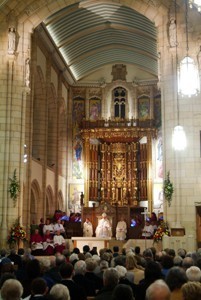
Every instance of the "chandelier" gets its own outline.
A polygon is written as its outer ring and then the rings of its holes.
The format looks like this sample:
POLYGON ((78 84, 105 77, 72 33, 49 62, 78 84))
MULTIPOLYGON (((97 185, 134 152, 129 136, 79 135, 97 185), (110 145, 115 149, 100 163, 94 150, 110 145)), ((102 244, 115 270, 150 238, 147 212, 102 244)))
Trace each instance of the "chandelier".
POLYGON ((200 91, 200 83, 198 69, 193 59, 189 56, 188 51, 189 51, 188 30, 188 8, 189 4, 188 0, 186 0, 186 29, 186 56, 181 60, 178 72, 178 77, 179 75, 178 82, 178 90, 179 94, 183 97, 187 96, 190 97, 194 95, 197 95, 200 91))

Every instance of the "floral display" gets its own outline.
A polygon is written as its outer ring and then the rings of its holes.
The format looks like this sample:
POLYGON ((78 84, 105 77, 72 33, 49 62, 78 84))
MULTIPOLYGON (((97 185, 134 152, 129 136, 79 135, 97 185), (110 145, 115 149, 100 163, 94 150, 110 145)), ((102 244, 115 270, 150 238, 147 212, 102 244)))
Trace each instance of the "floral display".
POLYGON ((26 235, 27 237, 25 229, 21 226, 19 222, 19 218, 18 218, 13 225, 10 230, 10 232, 8 238, 8 242, 9 244, 16 243, 20 240, 26 240, 26 235))
POLYGON ((172 196, 174 191, 173 184, 170 180, 170 172, 167 172, 167 175, 165 180, 164 181, 164 185, 163 190, 165 199, 168 201, 169 207, 171 204, 172 196))
POLYGON ((170 231, 166 222, 162 221, 158 227, 153 237, 154 242, 159 243, 157 242, 162 241, 163 236, 165 235, 170 236, 170 231))

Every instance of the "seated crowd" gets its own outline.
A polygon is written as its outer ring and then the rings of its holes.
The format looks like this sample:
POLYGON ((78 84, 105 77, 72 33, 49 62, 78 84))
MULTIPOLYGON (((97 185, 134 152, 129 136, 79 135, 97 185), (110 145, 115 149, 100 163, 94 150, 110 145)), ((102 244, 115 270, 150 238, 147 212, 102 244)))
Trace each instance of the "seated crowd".
POLYGON ((1 299, 6 300, 32 299, 73 300, 87 300, 91 299, 100 300, 146 300, 196 300, 201 299, 201 248, 192 253, 188 253, 183 249, 179 249, 176 254, 173 249, 166 249, 158 253, 154 247, 146 249, 142 254, 139 247, 132 248, 128 250, 124 249, 121 252, 118 247, 114 245, 113 250, 105 248, 100 250, 98 254, 95 248, 90 249, 88 245, 84 245, 83 249, 74 248, 71 252, 67 247, 63 251, 61 247, 53 256, 33 257, 31 249, 18 249, 18 255, 14 249, 9 254, 3 249, 1 250, 0 275, 0 287, 1 299))

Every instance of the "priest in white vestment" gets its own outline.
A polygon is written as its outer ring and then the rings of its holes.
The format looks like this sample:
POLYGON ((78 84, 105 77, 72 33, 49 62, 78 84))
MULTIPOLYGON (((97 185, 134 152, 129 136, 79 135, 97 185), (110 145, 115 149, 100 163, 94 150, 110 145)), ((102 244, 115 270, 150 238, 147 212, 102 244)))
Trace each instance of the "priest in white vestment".
POLYGON ((93 228, 92 224, 88 218, 86 218, 86 220, 83 225, 83 236, 86 237, 92 237, 93 235, 93 228))
POLYGON ((98 225, 96 229, 96 237, 107 238, 111 238, 112 234, 111 226, 110 222, 107 217, 106 213, 104 213, 103 212, 102 217, 99 221, 98 225))
POLYGON ((120 221, 117 223, 116 232, 116 239, 119 240, 125 240, 126 238, 127 229, 127 225, 123 218, 123 216, 120 221))

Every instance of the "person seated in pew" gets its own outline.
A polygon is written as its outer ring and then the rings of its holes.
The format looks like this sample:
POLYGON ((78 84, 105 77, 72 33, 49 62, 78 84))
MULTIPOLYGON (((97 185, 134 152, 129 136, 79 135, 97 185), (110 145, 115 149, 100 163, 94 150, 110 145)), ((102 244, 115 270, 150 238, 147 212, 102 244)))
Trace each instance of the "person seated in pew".
POLYGON ((41 235, 39 233, 39 229, 35 229, 35 230, 34 234, 32 234, 30 239, 31 245, 32 255, 43 255, 43 239, 41 235))
POLYGON ((54 248, 55 246, 55 250, 56 254, 58 252, 62 254, 63 251, 66 247, 66 243, 64 237, 61 235, 60 230, 57 230, 56 233, 53 238, 54 248))
POLYGON ((49 255, 53 255, 54 253, 54 243, 53 238, 49 230, 47 230, 43 238, 43 246, 44 254, 49 255))
POLYGON ((62 223, 61 224, 61 219, 58 219, 55 225, 54 226, 54 233, 55 235, 58 230, 59 230, 61 235, 65 238, 66 238, 66 234, 65 229, 62 223))
POLYGON ((49 230, 50 233, 53 237, 54 232, 54 228, 52 223, 50 223, 50 219, 48 218, 47 217, 45 225, 43 227, 43 235, 45 235, 47 230, 49 230))

